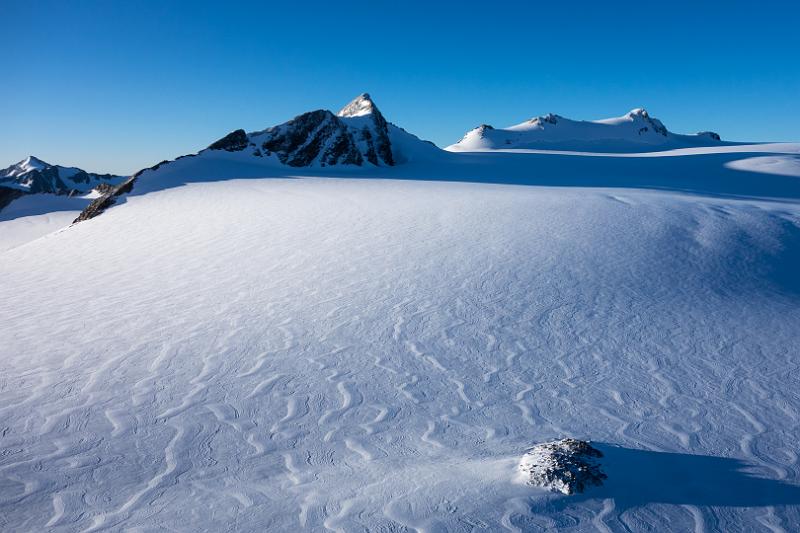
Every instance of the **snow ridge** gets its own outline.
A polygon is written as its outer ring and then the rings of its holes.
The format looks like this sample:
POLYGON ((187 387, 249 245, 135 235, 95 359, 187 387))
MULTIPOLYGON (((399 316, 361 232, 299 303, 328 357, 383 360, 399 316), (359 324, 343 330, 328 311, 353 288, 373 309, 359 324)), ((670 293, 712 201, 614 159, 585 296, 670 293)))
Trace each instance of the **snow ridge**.
POLYGON ((644 108, 636 108, 620 117, 591 121, 576 121, 552 113, 534 118, 503 129, 494 128, 484 124, 466 133, 460 141, 445 149, 451 151, 474 151, 519 149, 576 150, 614 152, 629 152, 659 150, 699 146, 715 146, 721 144, 720 136, 713 132, 703 132, 693 135, 671 133, 661 121, 653 117, 644 108))

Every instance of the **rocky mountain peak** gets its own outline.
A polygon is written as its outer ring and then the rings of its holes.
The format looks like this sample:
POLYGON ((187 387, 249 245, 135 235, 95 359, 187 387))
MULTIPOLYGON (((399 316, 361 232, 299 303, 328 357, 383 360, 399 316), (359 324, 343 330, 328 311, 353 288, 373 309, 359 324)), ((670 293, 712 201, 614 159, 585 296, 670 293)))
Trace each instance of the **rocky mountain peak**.
POLYGON ((363 93, 354 99, 340 110, 336 115, 343 118, 358 117, 373 114, 379 114, 379 111, 368 93, 363 93))
POLYGON ((30 155, 21 161, 4 169, 0 169, 0 187, 16 189, 29 194, 44 193, 68 195, 87 192, 96 186, 105 183, 118 183, 123 177, 106 174, 102 175, 87 172, 81 169, 50 164, 34 156, 30 155))
POLYGON ((30 169, 40 169, 52 166, 48 163, 30 154, 29 156, 16 165, 30 169))

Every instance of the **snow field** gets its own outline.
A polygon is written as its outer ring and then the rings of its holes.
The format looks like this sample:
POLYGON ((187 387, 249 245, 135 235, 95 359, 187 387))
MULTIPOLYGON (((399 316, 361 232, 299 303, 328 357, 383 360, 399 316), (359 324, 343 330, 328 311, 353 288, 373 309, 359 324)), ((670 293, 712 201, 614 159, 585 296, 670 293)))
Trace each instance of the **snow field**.
POLYGON ((708 530, 794 530, 800 521, 796 440, 800 423, 798 372, 800 229, 798 204, 649 191, 408 181, 303 178, 237 180, 191 184, 135 196, 96 219, 3 253, 0 268, 1 345, 0 350, 0 529, 89 531, 127 528, 156 529, 463 531, 477 529, 522 531, 549 526, 575 531, 661 528, 708 530), (567 436, 589 439, 609 449, 608 489, 577 499, 557 498, 518 483, 516 465, 530 444, 567 436), (695 492, 673 482, 655 491, 625 468, 659 464, 700 484, 695 492))

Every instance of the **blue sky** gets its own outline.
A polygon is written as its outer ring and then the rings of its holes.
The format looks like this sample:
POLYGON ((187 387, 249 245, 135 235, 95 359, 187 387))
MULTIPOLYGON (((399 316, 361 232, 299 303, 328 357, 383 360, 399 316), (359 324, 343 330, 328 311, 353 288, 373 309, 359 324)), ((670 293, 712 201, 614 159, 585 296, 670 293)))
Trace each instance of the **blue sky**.
POLYGON ((442 146, 457 141, 465 131, 483 122, 503 127, 549 111, 580 120, 622 115, 633 107, 645 107, 676 133, 711 129, 732 140, 800 140, 800 7, 798 2, 559 2, 262 2, 225 5, 221 2, 27 1, 0 0, 3 35, 0 63, 5 79, 0 85, 0 115, 3 123, 0 168, 32 154, 54 163, 79 166, 88 170, 126 173, 201 148, 235 128, 254 130, 280 123, 304 111, 320 108, 338 109, 358 93, 368 91, 389 120, 442 146))

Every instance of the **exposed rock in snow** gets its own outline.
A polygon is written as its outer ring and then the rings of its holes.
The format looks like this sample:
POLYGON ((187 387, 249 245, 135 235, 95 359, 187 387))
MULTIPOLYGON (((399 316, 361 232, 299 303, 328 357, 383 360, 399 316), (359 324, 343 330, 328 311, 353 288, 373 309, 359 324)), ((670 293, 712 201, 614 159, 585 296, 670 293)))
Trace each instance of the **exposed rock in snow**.
POLYGON ((231 152, 244 150, 248 145, 248 138, 246 133, 243 129, 239 129, 232 132, 221 139, 211 144, 208 148, 210 150, 222 150, 231 151, 231 152))
POLYGON ((534 149, 623 152, 647 151, 686 147, 716 145, 720 143, 719 135, 709 132, 702 132, 695 135, 683 135, 670 132, 661 121, 651 116, 645 109, 637 108, 620 117, 593 121, 576 121, 550 113, 504 129, 488 128, 482 125, 470 131, 458 142, 445 149, 452 151, 478 151, 500 149, 534 149))
MULTIPOLYGON (((640 124, 638 131, 640 135, 645 132, 650 130, 662 136, 667 137, 669 133, 667 129, 660 120, 651 117, 645 109, 641 108, 637 108, 632 110, 625 116, 630 122, 640 124)), ((619 121, 612 119, 608 119, 604 121, 597 121, 600 123, 605 123, 615 125, 619 124, 619 121)))
POLYGON ((541 487, 568 495, 576 493, 581 493, 589 486, 599 486, 607 476, 601 471, 598 459, 603 456, 602 452, 591 446, 588 442, 574 439, 567 438, 561 440, 537 445, 527 452, 520 461, 519 468, 527 478, 527 484, 541 487))
POLYGON ((284 124, 251 135, 250 138, 253 143, 261 147, 265 155, 276 154, 281 163, 297 167, 302 167, 315 165, 324 166, 341 164, 346 165, 362 165, 364 161, 363 154, 357 149, 355 141, 343 122, 331 112, 326 110, 318 110, 303 114, 284 124))
POLYGON ((296 167, 342 165, 362 165, 367 162, 377 166, 394 166, 395 158, 389 135, 389 125, 368 94, 364 93, 353 100, 336 115, 326 110, 318 110, 303 114, 284 124, 249 135, 250 142, 260 147, 266 155, 276 154, 281 163, 296 167))
POLYGON ((721 139, 720 135, 714 132, 710 131, 702 131, 695 134, 699 137, 708 137, 712 139, 717 141, 721 141, 721 139))
POLYGON ((134 176, 117 186, 106 192, 101 196, 97 198, 88 205, 73 222, 73 224, 96 217, 116 202, 118 197, 131 191, 137 177, 134 176))

